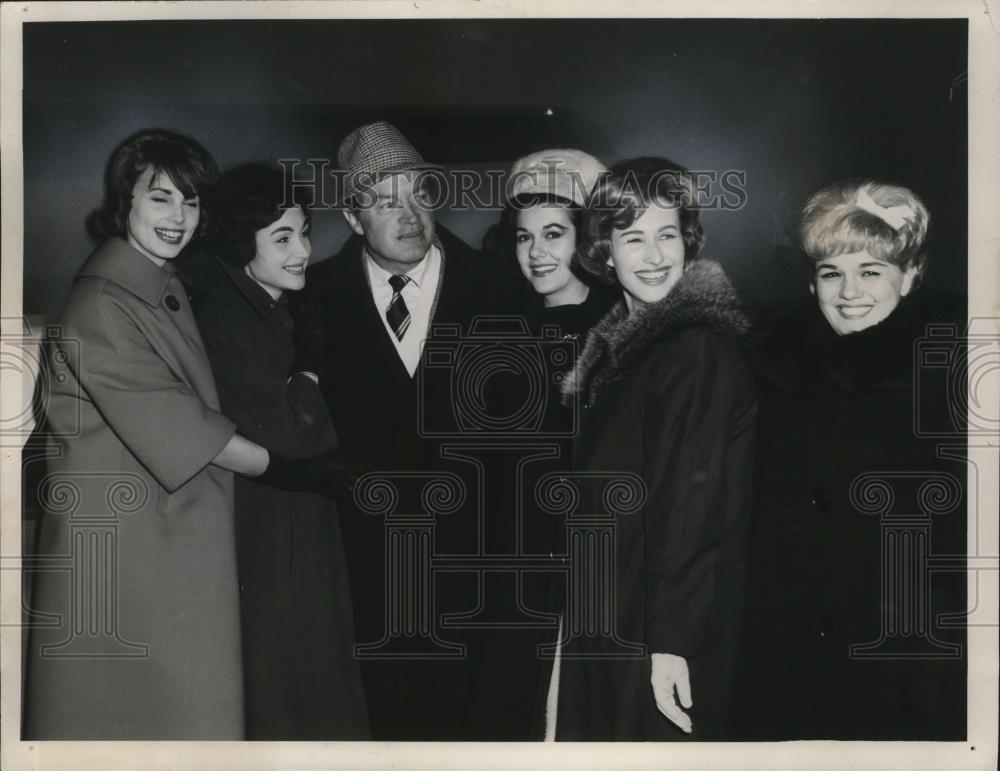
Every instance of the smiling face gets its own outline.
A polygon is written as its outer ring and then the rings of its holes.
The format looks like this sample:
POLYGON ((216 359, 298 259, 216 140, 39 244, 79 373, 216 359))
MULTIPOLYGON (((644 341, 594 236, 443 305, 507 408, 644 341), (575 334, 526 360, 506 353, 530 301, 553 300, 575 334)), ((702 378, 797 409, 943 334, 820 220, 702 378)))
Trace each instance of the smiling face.
POLYGON ((540 204, 518 211, 515 235, 516 255, 521 272, 537 294, 541 295, 546 306, 551 307, 582 302, 587 296, 587 287, 571 270, 571 262, 576 249, 576 230, 568 210, 557 204, 540 204))
POLYGON ((169 177, 149 167, 140 174, 132 190, 131 206, 127 217, 127 242, 160 267, 167 261, 176 258, 192 238, 200 218, 200 203, 198 197, 186 198, 169 177))
POLYGON ((625 293, 625 299, 630 313, 646 304, 663 300, 680 278, 684 269, 685 248, 680 228, 679 208, 654 201, 632 224, 624 229, 613 228, 611 234, 611 257, 609 261, 625 293))
POLYGON ((354 232, 364 237, 367 249, 375 263, 390 273, 405 272, 426 257, 434 236, 434 218, 424 191, 413 188, 413 173, 404 173, 385 178, 365 193, 367 205, 355 210, 345 210, 344 214, 354 232))
POLYGON ((901 298, 910 292, 917 271, 912 268, 904 271, 895 265, 874 258, 866 250, 823 259, 816 264, 813 282, 810 288, 817 298, 821 312, 836 332, 842 335, 860 331, 879 323, 888 317, 897 306, 901 298))
POLYGON ((245 267, 246 272, 276 300, 286 291, 299 291, 305 286, 305 271, 311 252, 309 225, 300 206, 285 210, 279 219, 255 233, 255 256, 245 267))

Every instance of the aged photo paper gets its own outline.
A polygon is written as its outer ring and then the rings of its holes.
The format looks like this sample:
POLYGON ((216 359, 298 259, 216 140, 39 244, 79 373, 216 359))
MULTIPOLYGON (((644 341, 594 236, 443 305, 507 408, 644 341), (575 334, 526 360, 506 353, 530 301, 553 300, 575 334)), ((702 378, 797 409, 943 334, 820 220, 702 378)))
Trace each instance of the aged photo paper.
MULTIPOLYGON (((504 769, 508 768, 835 769, 839 768, 988 769, 997 765, 1000 539, 1000 0, 584 0, 404 0, 212 2, 5 2, 0 9, 0 153, 2 164, 0 412, 0 764, 6 769, 504 769), (954 296, 967 297, 968 391, 955 397, 968 420, 965 555, 924 555, 932 569, 964 573, 967 610, 962 621, 967 679, 964 741, 520 742, 359 742, 25 741, 21 732, 26 617, 32 617, 27 575, 41 564, 22 553, 33 532, 21 465, 34 427, 41 342, 92 246, 84 234, 84 218, 99 204, 105 164, 114 147, 130 133, 155 125, 202 140, 223 170, 244 162, 281 160, 308 174, 335 160, 340 139, 361 121, 385 119, 403 127, 427 159, 477 180, 474 199, 453 200, 437 220, 477 250, 500 215, 503 197, 487 195, 493 169, 504 174, 516 158, 546 146, 581 146, 610 163, 637 156, 668 155, 704 176, 706 247, 753 303, 768 308, 805 296, 791 264, 796 252, 796 217, 809 194, 843 176, 895 176, 918 189, 931 210, 930 284, 954 296)), ((337 253, 351 232, 329 191, 321 190, 312 225, 312 263, 337 253)))

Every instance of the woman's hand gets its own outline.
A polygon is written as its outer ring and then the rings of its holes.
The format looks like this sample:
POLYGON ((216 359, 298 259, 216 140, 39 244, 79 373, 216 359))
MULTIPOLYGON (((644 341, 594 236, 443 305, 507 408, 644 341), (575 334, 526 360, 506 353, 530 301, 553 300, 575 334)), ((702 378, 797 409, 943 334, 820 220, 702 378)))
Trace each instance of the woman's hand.
POLYGON ((692 733, 692 720, 680 707, 688 709, 693 706, 687 662, 685 658, 667 653, 652 653, 651 658, 651 683, 656 704, 661 713, 686 733, 692 733), (678 707, 677 697, 681 701, 678 707))

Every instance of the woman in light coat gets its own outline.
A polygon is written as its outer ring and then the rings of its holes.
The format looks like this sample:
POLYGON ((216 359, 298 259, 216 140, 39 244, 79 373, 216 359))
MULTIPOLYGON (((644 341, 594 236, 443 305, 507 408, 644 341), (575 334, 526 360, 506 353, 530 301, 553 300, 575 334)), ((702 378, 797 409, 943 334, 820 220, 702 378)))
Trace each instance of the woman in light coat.
POLYGON ((202 226, 201 202, 217 176, 213 159, 196 141, 174 132, 151 128, 131 136, 114 151, 107 169, 104 205, 88 219, 88 231, 99 245, 77 274, 50 345, 47 414, 49 464, 40 492, 42 506, 27 650, 23 733, 26 739, 241 739, 244 733, 233 501, 233 471, 286 487, 312 484, 323 462, 296 465, 237 434, 235 424, 221 414, 211 370, 184 286, 171 264, 202 226))

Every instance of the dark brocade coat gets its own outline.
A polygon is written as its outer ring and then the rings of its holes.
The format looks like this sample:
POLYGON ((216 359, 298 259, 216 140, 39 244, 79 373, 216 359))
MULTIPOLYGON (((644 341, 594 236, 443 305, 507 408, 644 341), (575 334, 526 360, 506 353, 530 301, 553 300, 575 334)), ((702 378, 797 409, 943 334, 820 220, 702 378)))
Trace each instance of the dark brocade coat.
POLYGON ((798 739, 955 739, 965 736, 964 659, 950 657, 949 646, 964 642, 959 630, 943 627, 936 616, 964 609, 964 574, 917 566, 919 556, 950 559, 960 572, 965 550, 965 429, 949 415, 948 377, 953 393, 965 387, 956 338, 929 334, 928 322, 955 322, 960 335, 965 315, 959 304, 919 292, 905 299, 882 323, 853 334, 837 336, 814 303, 763 324, 755 358, 761 389, 759 472, 751 546, 744 632, 733 712, 734 738, 757 740, 798 739), (910 574, 898 575, 903 552, 910 554, 910 574), (884 644, 851 654, 851 646, 879 642, 884 644), (937 358, 917 358, 929 344, 937 358), (920 435, 950 425, 940 436, 920 435), (904 550, 888 560, 894 544, 904 550))
POLYGON ((566 393, 584 406, 580 432, 574 447, 574 474, 580 502, 576 510, 613 528, 608 552, 601 552, 603 535, 589 541, 585 527, 570 540, 592 550, 582 557, 589 571, 603 572, 602 583, 571 587, 564 623, 568 633, 581 630, 564 644, 560 675, 556 739, 575 741, 715 739, 724 737, 741 611, 752 474, 756 397, 752 375, 737 342, 750 326, 732 287, 718 263, 702 259, 691 264, 667 297, 628 316, 623 302, 592 330, 582 354, 566 384, 566 393), (691 674, 693 734, 689 738, 658 712, 650 683, 650 654, 658 651, 685 657, 691 674), (645 503, 635 509, 631 495, 605 495, 605 481, 615 475, 637 480, 645 503), (603 611, 615 621, 613 630, 597 616, 581 618, 573 606, 579 598, 585 607, 595 586, 603 611), (598 633, 586 637, 588 626, 598 633))
MULTIPOLYGON (((280 491, 239 476, 234 489, 245 681, 247 738, 266 740, 368 739, 367 715, 358 664, 353 655, 354 636, 348 576, 336 504, 312 493, 280 491)), ((207 270, 206 292, 197 306, 197 317, 215 376, 223 413, 237 423, 240 434, 288 458, 302 458, 335 449, 339 442, 318 386, 306 376, 288 377, 294 355, 292 320, 285 297, 275 301, 243 271, 212 257, 207 270)))
POLYGON ((232 473, 210 464, 236 430, 221 413, 209 362, 182 282, 170 264, 162 268, 122 240, 114 237, 100 246, 78 272, 59 320, 59 336, 52 335, 47 413, 49 461, 41 496, 44 511, 40 519, 31 609, 35 614, 26 649, 24 733, 25 739, 236 740, 244 738, 232 473))
MULTIPOLYGON (((291 300, 296 322, 298 369, 318 372, 322 391, 340 437, 342 453, 347 461, 374 465, 380 471, 418 474, 425 480, 446 471, 458 475, 468 493, 463 507, 436 520, 433 547, 437 556, 475 555, 482 524, 476 491, 479 484, 475 464, 442 457, 442 450, 461 443, 461 437, 441 438, 420 430, 423 422, 438 430, 452 413, 453 397, 439 376, 432 388, 418 388, 422 372, 428 365, 426 348, 415 377, 409 376, 386 330, 369 288, 362 237, 352 236, 338 254, 308 268, 306 288, 291 300)), ((399 656, 384 648, 372 652, 383 656, 360 660, 374 739, 445 740, 476 738, 466 726, 472 629, 442 625, 444 615, 475 612, 479 598, 476 572, 469 571, 436 572, 433 582, 432 632, 444 643, 466 646, 464 655, 445 650, 449 658, 399 656)), ((509 312, 513 307, 508 272, 498 269, 492 258, 474 250, 439 226, 436 233, 442 256, 440 279, 430 325, 452 325, 460 333, 455 342, 460 345, 476 316, 509 312)), ((340 513, 350 572, 358 644, 378 644, 387 633, 386 524, 383 519, 345 502, 340 513)), ((419 484, 410 485, 397 477, 400 513, 421 513, 423 506, 419 484)), ((417 653, 441 654, 441 647, 423 647, 417 653)), ((439 365, 433 372, 448 379, 449 369, 439 365)), ((406 584, 405 590, 417 591, 419 587, 406 584)))

